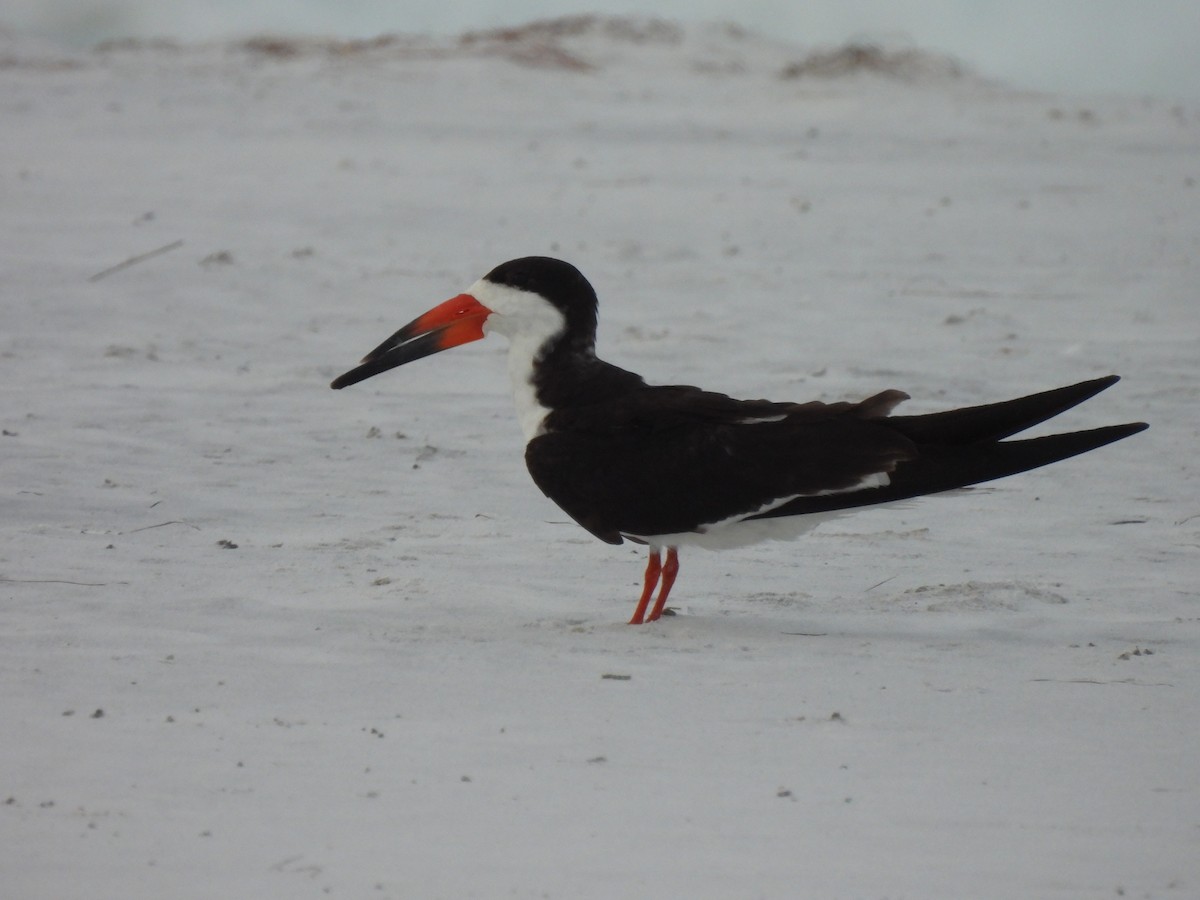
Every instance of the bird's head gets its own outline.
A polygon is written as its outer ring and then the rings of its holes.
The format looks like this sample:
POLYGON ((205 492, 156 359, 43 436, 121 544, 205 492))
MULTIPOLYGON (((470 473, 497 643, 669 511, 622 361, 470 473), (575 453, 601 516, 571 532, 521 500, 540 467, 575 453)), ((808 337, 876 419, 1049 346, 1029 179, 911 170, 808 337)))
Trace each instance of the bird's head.
POLYGON ((549 257, 527 257, 502 263, 462 293, 438 305, 408 323, 364 357, 360 365, 332 381, 331 388, 340 389, 406 363, 485 337, 489 332, 501 333, 515 343, 530 345, 534 353, 565 335, 576 348, 590 351, 594 345, 597 321, 597 301, 595 292, 583 275, 571 264, 549 257))

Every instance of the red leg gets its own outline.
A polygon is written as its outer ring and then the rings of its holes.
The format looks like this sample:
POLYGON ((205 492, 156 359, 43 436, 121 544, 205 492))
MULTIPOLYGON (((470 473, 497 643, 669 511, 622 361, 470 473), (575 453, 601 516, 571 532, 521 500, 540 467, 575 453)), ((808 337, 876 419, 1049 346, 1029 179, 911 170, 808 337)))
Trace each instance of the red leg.
POLYGON ((644 589, 634 613, 628 624, 643 624, 646 610, 650 599, 659 581, 661 566, 661 562, 658 548, 651 546, 649 550, 649 557, 644 578, 644 589))
POLYGON ((667 551, 666 560, 661 569, 662 583, 661 590, 647 621, 654 621, 660 618, 664 609, 666 601, 678 573, 679 565, 676 547, 669 547, 667 551))

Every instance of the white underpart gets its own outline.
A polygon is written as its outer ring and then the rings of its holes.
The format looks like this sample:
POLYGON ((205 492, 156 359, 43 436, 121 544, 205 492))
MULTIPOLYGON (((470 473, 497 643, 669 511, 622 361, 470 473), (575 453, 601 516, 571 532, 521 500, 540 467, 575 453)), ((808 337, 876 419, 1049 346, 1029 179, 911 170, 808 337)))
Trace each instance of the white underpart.
POLYGON ((791 540, 827 521, 862 509, 862 507, 808 514, 761 519, 750 518, 779 507, 801 496, 820 496, 848 493, 886 486, 891 482, 887 473, 879 472, 867 476, 851 487, 839 490, 825 490, 810 494, 791 495, 774 500, 753 511, 704 525, 694 531, 671 534, 646 535, 624 534, 629 537, 657 547, 692 546, 710 550, 730 549, 747 546, 768 540, 791 540))
POLYGON ((509 339, 508 368, 518 421, 527 442, 544 432, 544 421, 550 410, 538 401, 533 383, 534 364, 548 341, 561 335, 565 328, 565 319, 561 312, 538 294, 481 279, 466 291, 493 312, 483 323, 483 332, 503 334, 509 339))

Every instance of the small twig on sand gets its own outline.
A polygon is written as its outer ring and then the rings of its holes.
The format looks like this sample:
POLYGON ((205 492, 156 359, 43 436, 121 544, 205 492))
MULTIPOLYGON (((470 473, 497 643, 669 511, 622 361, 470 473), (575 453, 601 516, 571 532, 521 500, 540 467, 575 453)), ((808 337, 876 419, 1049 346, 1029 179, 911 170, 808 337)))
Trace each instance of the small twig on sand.
POLYGON ((0 583, 7 583, 14 584, 18 583, 25 584, 35 583, 42 584, 63 584, 81 586, 91 586, 95 587, 108 586, 108 583, 100 583, 82 582, 59 579, 22 579, 0 578, 0 583))
POLYGON ((88 277, 87 282, 92 283, 98 281, 103 278, 154 257, 181 247, 185 241, 180 239, 152 250, 129 258, 117 264, 96 273, 88 277))
POLYGON ((197 526, 182 520, 172 520, 169 521, 141 527, 127 531, 118 533, 122 535, 131 534, 160 527, 171 525, 184 525, 197 531, 202 530, 197 526))
POLYGON ((1050 678, 1033 678, 1031 682, 1040 683, 1073 684, 1106 685, 1156 686, 1169 687, 1174 687, 1174 683, 1160 682, 1143 682, 1131 678, 1108 680, 1104 680, 1081 678, 1064 679, 1050 678))

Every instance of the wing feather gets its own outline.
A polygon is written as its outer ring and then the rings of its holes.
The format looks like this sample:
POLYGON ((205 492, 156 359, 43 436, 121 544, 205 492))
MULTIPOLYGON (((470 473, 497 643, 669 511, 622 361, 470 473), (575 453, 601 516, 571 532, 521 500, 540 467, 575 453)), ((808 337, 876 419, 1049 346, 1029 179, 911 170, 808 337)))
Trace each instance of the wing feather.
POLYGON ((768 505, 796 495, 852 489, 893 471, 898 463, 916 456, 914 442, 883 424, 883 416, 906 396, 898 392, 886 392, 861 403, 801 404, 736 399, 690 387, 650 387, 611 401, 555 411, 546 418, 547 432, 529 442, 525 457, 531 474, 541 490, 585 528, 603 540, 620 544, 622 534, 667 534, 694 530, 697 526, 757 512, 768 505))

